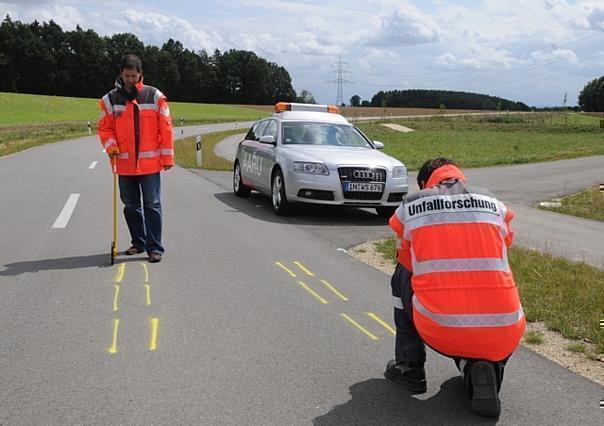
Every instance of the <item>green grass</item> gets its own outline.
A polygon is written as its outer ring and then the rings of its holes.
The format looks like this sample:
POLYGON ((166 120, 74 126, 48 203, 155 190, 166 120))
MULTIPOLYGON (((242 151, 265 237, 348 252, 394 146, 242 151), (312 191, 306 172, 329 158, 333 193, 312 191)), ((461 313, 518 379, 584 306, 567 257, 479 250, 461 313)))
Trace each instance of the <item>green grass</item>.
MULTIPOLYGON (((86 128, 86 122, 90 121, 94 126, 100 114, 99 99, 93 99, 65 97, 8 93, 0 92, 0 127, 16 127, 23 125, 72 123, 81 122, 83 127, 86 128)), ((228 105, 170 102, 171 113, 175 126, 180 125, 180 119, 184 118, 185 124, 239 121, 255 121, 270 114, 257 109, 228 105)))
POLYGON ((559 201, 563 204, 559 207, 546 207, 538 206, 542 209, 585 218, 600 221, 604 221, 604 193, 599 191, 599 188, 595 187, 563 198, 559 201))
POLYGON ((409 169, 416 170, 428 159, 439 156, 453 158, 461 167, 480 167, 538 162, 565 159, 604 154, 604 129, 599 129, 599 118, 577 114, 546 116, 542 115, 461 117, 453 118, 440 117, 402 121, 400 123, 415 130, 409 133, 401 133, 385 127, 377 123, 363 123, 358 126, 372 139, 384 142, 386 153, 403 161, 409 169))
MULTIPOLYGON (((520 294, 523 307, 528 321, 543 321, 549 329, 561 332, 565 336, 572 339, 582 339, 586 338, 595 343, 595 352, 604 353, 604 335, 599 327, 599 320, 604 318, 604 271, 582 263, 575 263, 532 250, 516 247, 509 250, 509 259, 520 294)), ((395 239, 390 239, 375 244, 384 257, 395 261, 395 239)))
POLYGON ((587 349, 586 345, 582 343, 573 343, 565 346, 566 349, 572 352, 579 353, 586 353, 587 349))
POLYGON ((542 344, 544 341, 544 337, 542 332, 538 331, 530 330, 525 333, 524 337, 524 341, 529 344, 542 344))
MULTIPOLYGON (((225 138, 229 136, 242 133, 242 129, 202 135, 202 168, 210 170, 225 170, 229 171, 233 169, 233 162, 224 159, 215 155, 214 150, 214 146, 225 138)), ((182 140, 175 140, 175 162, 180 166, 187 168, 198 168, 196 162, 196 137, 189 137, 182 140)))
MULTIPOLYGON (((9 93, 0 93, 0 156, 6 155, 46 143, 82 136, 88 135, 87 121, 90 121, 93 133, 96 134, 96 122, 99 116, 99 99, 90 99, 9 93)), ((270 114, 269 112, 256 109, 229 105, 184 103, 174 102, 170 104, 174 126, 207 123, 241 121, 254 121, 270 114)))

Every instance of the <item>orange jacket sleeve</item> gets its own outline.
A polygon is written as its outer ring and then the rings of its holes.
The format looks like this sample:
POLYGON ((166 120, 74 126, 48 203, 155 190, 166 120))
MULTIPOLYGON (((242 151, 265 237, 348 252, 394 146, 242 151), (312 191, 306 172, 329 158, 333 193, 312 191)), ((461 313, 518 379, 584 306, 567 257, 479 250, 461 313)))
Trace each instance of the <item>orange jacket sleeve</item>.
POLYGON ((514 212, 511 208, 507 207, 506 208, 506 214, 504 220, 507 232, 505 239, 505 243, 508 248, 512 245, 514 237, 514 233, 511 227, 510 223, 515 216, 514 212))
POLYGON ((109 103, 108 96, 106 96, 100 100, 100 105, 101 113, 97 125, 97 132, 101 143, 106 150, 113 145, 118 145, 115 130, 115 126, 113 113, 111 104, 109 103))
POLYGON ((167 100, 163 95, 158 102, 159 111, 158 118, 158 126, 160 135, 160 146, 161 162, 162 166, 173 165, 174 163, 174 155, 173 132, 172 122, 170 114, 170 111, 167 100))
POLYGON ((397 210, 397 212, 390 218, 389 222, 390 228, 394 231, 396 235, 397 245, 397 259, 408 271, 413 272, 410 248, 411 248, 410 241, 404 240, 404 223, 398 216, 399 209, 404 209, 402 204, 397 210))

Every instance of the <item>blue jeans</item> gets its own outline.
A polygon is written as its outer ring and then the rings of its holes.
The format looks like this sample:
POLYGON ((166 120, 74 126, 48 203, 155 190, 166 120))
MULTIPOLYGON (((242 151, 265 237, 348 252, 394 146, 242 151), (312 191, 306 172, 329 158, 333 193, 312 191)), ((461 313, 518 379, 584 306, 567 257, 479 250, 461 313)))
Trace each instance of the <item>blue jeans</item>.
POLYGON ((124 209, 124 215, 132 238, 131 242, 133 246, 145 249, 148 254, 155 253, 163 254, 164 250, 161 244, 162 228, 162 222, 160 172, 148 175, 126 176, 119 175, 120 197, 125 206, 124 209), (142 205, 141 202, 141 193, 142 195, 142 205))

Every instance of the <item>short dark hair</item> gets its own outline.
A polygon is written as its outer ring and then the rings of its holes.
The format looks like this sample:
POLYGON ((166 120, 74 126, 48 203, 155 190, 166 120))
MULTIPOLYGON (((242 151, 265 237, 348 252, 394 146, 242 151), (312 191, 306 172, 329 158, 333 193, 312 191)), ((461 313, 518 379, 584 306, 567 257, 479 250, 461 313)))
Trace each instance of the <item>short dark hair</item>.
POLYGON ((453 160, 446 158, 442 157, 438 157, 429 160, 424 163, 420 169, 417 178, 417 182, 420 189, 423 189, 425 185, 428 181, 433 172, 437 169, 446 165, 451 165, 458 166, 453 160))
POLYGON ((127 54, 121 57, 120 64, 120 73, 125 69, 136 69, 138 73, 142 73, 142 62, 140 58, 136 55, 132 54, 127 54))

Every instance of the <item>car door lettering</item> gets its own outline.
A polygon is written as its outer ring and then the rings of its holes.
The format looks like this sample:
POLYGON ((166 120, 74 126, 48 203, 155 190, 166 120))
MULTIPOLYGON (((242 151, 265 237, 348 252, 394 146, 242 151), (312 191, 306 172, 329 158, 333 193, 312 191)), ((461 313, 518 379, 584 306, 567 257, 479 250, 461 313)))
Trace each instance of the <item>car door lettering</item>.
POLYGON ((262 176, 262 162, 263 160, 261 156, 258 156, 256 152, 249 154, 248 152, 244 152, 243 159, 242 169, 245 174, 251 175, 262 176))

